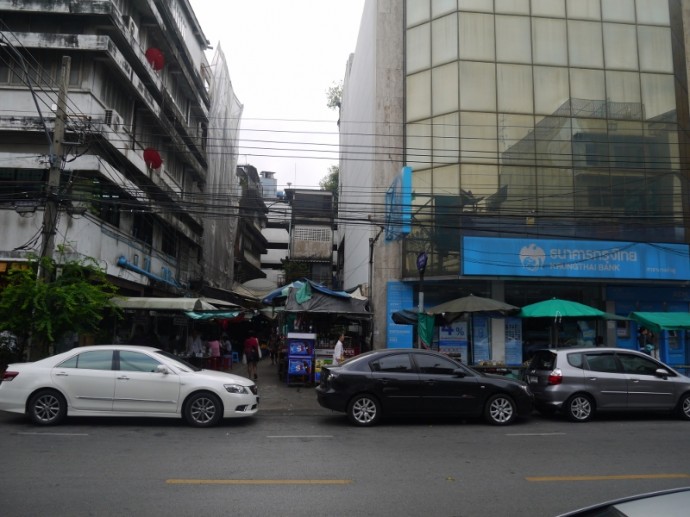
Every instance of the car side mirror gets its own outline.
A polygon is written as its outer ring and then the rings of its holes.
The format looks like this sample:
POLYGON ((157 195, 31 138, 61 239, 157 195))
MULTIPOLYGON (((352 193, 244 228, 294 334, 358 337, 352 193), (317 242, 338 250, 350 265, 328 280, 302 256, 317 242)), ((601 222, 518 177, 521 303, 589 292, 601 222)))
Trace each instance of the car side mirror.
POLYGON ((664 379, 665 381, 669 376, 670 374, 671 373, 666 370, 667 369, 659 368, 655 371, 655 374, 656 376, 664 379))
POLYGON ((159 364, 156 368, 154 373, 169 374, 169 372, 168 368, 164 365, 159 364))
POLYGON ((463 378, 467 375, 465 371, 466 370, 460 369, 462 368, 458 368, 453 371, 453 373, 454 377, 463 378))

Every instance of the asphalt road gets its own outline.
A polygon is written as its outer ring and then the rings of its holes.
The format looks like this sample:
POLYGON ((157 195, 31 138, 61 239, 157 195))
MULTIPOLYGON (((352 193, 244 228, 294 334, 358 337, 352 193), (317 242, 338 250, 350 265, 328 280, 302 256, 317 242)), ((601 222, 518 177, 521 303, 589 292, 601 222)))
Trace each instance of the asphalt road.
POLYGON ((673 419, 632 416, 606 417, 584 425, 538 416, 509 427, 493 427, 479 421, 415 420, 396 421, 366 429, 351 427, 343 416, 325 411, 290 413, 268 409, 250 420, 228 421, 213 429, 193 429, 176 420, 73 418, 60 427, 42 428, 29 425, 21 416, 0 414, 0 512, 2 516, 107 516, 116 515, 351 516, 549 516, 607 499, 660 489, 690 485, 690 423, 673 419))

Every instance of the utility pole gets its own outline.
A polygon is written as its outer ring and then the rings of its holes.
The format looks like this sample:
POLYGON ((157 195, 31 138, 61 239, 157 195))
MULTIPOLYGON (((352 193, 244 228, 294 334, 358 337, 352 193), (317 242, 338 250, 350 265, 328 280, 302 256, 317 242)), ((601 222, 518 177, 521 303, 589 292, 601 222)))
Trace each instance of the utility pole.
MULTIPOLYGON (((67 91, 69 83, 71 60, 70 56, 63 56, 57 107, 55 118, 52 144, 50 150, 50 167, 48 181, 46 188, 46 203, 44 211, 42 238, 41 258, 52 258, 54 250, 58 211, 60 202, 59 195, 60 179, 64 158, 64 150, 63 146, 65 130, 67 91)), ((48 281, 49 269, 41 268, 41 277, 48 281)))

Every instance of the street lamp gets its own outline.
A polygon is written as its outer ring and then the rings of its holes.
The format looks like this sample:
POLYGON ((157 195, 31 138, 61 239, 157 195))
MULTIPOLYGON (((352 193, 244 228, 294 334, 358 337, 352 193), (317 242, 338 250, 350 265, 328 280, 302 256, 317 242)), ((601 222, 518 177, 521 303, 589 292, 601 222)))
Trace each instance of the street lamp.
POLYGON ((422 348, 421 343, 420 320, 424 311, 424 300, 423 285, 424 273, 427 265, 428 257, 425 251, 421 251, 418 255, 416 263, 419 274, 420 280, 419 290, 417 326, 418 332, 418 344, 419 348, 422 348))

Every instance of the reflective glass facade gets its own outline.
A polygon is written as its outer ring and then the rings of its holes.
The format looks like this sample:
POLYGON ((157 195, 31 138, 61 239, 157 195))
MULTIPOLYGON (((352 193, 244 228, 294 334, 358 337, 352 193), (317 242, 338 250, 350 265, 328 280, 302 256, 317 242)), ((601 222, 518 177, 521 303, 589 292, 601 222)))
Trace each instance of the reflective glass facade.
POLYGON ((424 248, 429 255, 427 276, 459 275, 461 235, 667 242, 685 242, 683 171, 685 158, 681 153, 687 126, 687 90, 680 4, 679 0, 406 0, 405 105, 406 164, 413 167, 413 233, 405 242, 403 276, 416 276, 416 254, 424 248))

